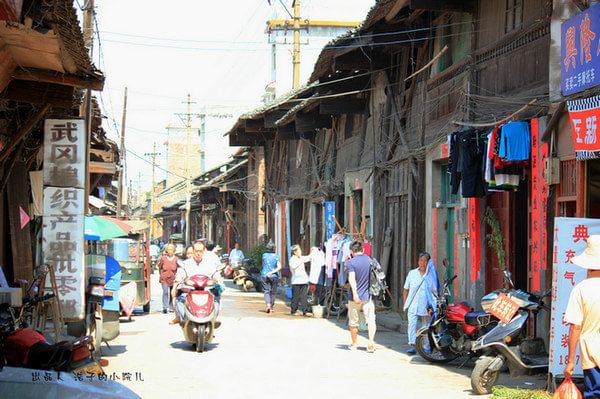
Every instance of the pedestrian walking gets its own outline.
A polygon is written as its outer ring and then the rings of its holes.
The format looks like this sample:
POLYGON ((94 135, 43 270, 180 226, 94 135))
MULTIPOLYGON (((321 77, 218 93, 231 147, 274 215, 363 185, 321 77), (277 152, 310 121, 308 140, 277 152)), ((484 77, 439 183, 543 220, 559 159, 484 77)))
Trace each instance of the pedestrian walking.
POLYGON ((274 253, 275 247, 273 243, 269 242, 266 247, 266 251, 262 257, 262 266, 261 277, 263 286, 264 298, 266 305, 266 313, 273 313, 275 301, 279 277, 279 272, 282 268, 280 259, 277 254, 274 253))
POLYGON ((350 245, 352 257, 347 263, 348 279, 351 289, 348 305, 348 318, 349 328, 351 335, 351 349, 357 349, 357 344, 358 330, 360 321, 359 312, 363 312, 368 328, 368 339, 367 352, 372 353, 375 351, 374 339, 376 331, 376 325, 375 306, 369 291, 370 283, 370 272, 371 258, 364 254, 363 242, 358 241, 353 241, 350 245))
POLYGON ((292 256, 290 259, 291 281, 292 288, 291 311, 291 315, 295 316, 299 308, 305 317, 309 311, 308 309, 307 296, 309 278, 306 271, 305 264, 311 260, 311 256, 302 256, 301 249, 298 244, 292 246, 291 250, 292 256))
POLYGON ((433 308, 435 304, 430 303, 433 297, 432 293, 436 290, 434 286, 427 277, 430 255, 426 252, 422 252, 418 258, 418 267, 410 271, 407 276, 405 281, 403 295, 404 309, 407 313, 408 323, 408 344, 412 347, 406 352, 411 355, 416 353, 415 348, 417 330, 428 323, 429 307, 433 308))
POLYGON ((585 399, 600 398, 600 235, 592 235, 587 240, 587 247, 583 253, 570 259, 572 263, 587 269, 587 278, 575 286, 572 290, 563 320, 570 325, 568 345, 569 349, 568 359, 564 372, 565 378, 570 378, 573 373, 576 348, 579 342, 585 388, 583 394, 585 399))
POLYGON ((175 246, 172 244, 167 244, 165 247, 165 254, 161 256, 158 262, 159 277, 159 281, 162 287, 163 292, 162 299, 163 313, 173 312, 173 299, 171 293, 173 286, 178 265, 178 257, 174 254, 175 250, 175 246))

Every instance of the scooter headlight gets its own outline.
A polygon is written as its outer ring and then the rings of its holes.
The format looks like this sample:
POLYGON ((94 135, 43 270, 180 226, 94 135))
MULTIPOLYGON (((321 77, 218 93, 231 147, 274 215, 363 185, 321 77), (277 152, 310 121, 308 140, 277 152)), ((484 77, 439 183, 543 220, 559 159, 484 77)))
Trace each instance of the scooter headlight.
POLYGON ((205 305, 208 301, 208 295, 192 295, 192 300, 196 305, 201 306, 205 305))

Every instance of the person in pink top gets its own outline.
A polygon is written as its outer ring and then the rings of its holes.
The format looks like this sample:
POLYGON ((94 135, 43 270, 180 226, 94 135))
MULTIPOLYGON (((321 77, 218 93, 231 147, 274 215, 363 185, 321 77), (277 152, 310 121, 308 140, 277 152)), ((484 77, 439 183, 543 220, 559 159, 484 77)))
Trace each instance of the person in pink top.
POLYGON ((572 258, 572 263, 587 269, 587 278, 575 286, 571 293, 563 321, 570 324, 568 345, 569 349, 568 359, 564 372, 565 378, 569 378, 573 375, 576 348, 579 343, 585 387, 584 398, 588 399, 595 398, 600 398, 600 235, 592 235, 587 240, 587 247, 582 254, 572 258))

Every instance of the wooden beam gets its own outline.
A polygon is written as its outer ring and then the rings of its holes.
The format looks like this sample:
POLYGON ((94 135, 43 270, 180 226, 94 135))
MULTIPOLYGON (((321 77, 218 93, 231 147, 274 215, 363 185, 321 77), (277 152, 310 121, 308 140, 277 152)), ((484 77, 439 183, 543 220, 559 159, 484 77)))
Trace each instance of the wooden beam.
POLYGON ((10 100, 37 105, 49 104, 54 108, 59 108, 70 109, 74 106, 73 92, 74 88, 67 86, 63 86, 55 84, 17 80, 13 80, 3 92, 0 97, 6 100, 10 100))
POLYGON ((409 0, 397 0, 396 2, 387 14, 386 13, 385 20, 388 22, 392 20, 401 10, 403 8, 407 5, 408 1, 409 0))
POLYGON ((319 128, 331 128, 332 124, 332 118, 328 115, 321 115, 316 112, 311 113, 300 113, 296 114, 294 119, 296 130, 300 132, 311 132, 319 128))
POLYGON ((334 70, 344 71, 365 70, 370 69, 370 60, 366 57, 362 51, 355 49, 356 51, 345 54, 334 58, 334 70))
POLYGON ((16 135, 12 138, 2 150, 0 154, 0 162, 3 162, 10 153, 14 148, 24 137, 28 135, 43 117, 50 109, 50 104, 45 104, 42 108, 37 111, 33 116, 28 119, 24 126, 20 128, 16 135))
POLYGON ((339 97, 337 98, 328 98, 321 100, 319 107, 320 114, 336 115, 345 114, 361 114, 365 112, 366 106, 366 100, 359 98, 345 98, 339 97))
POLYGON ((33 277, 33 256, 31 242, 30 223, 21 229, 20 214, 20 209, 29 210, 29 195, 27 190, 28 175, 25 164, 19 161, 14 166, 9 178, 9 184, 10 188, 7 192, 9 220, 13 261, 13 273, 15 281, 21 279, 31 281, 33 277))
POLYGON ((288 110, 278 109, 264 114, 264 127, 267 128, 274 128, 275 126, 275 122, 284 116, 287 111, 288 110))
POLYGON ((277 129, 277 138, 281 140, 285 140, 296 139, 299 137, 296 133, 296 132, 295 128, 293 124, 290 124, 285 126, 279 127, 277 129))
POLYGON ((248 119, 244 120, 245 127, 245 131, 248 132, 260 132, 265 130, 264 122, 262 118, 260 119, 248 119))
POLYGON ((410 0, 410 5, 411 9, 421 9, 433 11, 454 11, 471 12, 471 13, 475 11, 475 2, 472 0, 410 0))
POLYGON ((15 70, 12 74, 12 79, 46 83, 50 83, 73 87, 98 91, 102 91, 104 86, 104 78, 97 79, 69 74, 65 74, 57 72, 32 68, 24 69, 20 68, 15 70))

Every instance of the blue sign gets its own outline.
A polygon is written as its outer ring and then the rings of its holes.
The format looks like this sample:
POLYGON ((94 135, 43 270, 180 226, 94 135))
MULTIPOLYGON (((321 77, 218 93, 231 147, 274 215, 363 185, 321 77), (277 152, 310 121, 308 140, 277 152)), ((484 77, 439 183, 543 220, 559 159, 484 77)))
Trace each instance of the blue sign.
POLYGON ((561 28, 561 87, 563 95, 569 95, 600 84, 600 3, 562 23, 561 28))
POLYGON ((327 241, 335 232, 335 202, 331 201, 324 202, 325 212, 326 239, 327 241))

